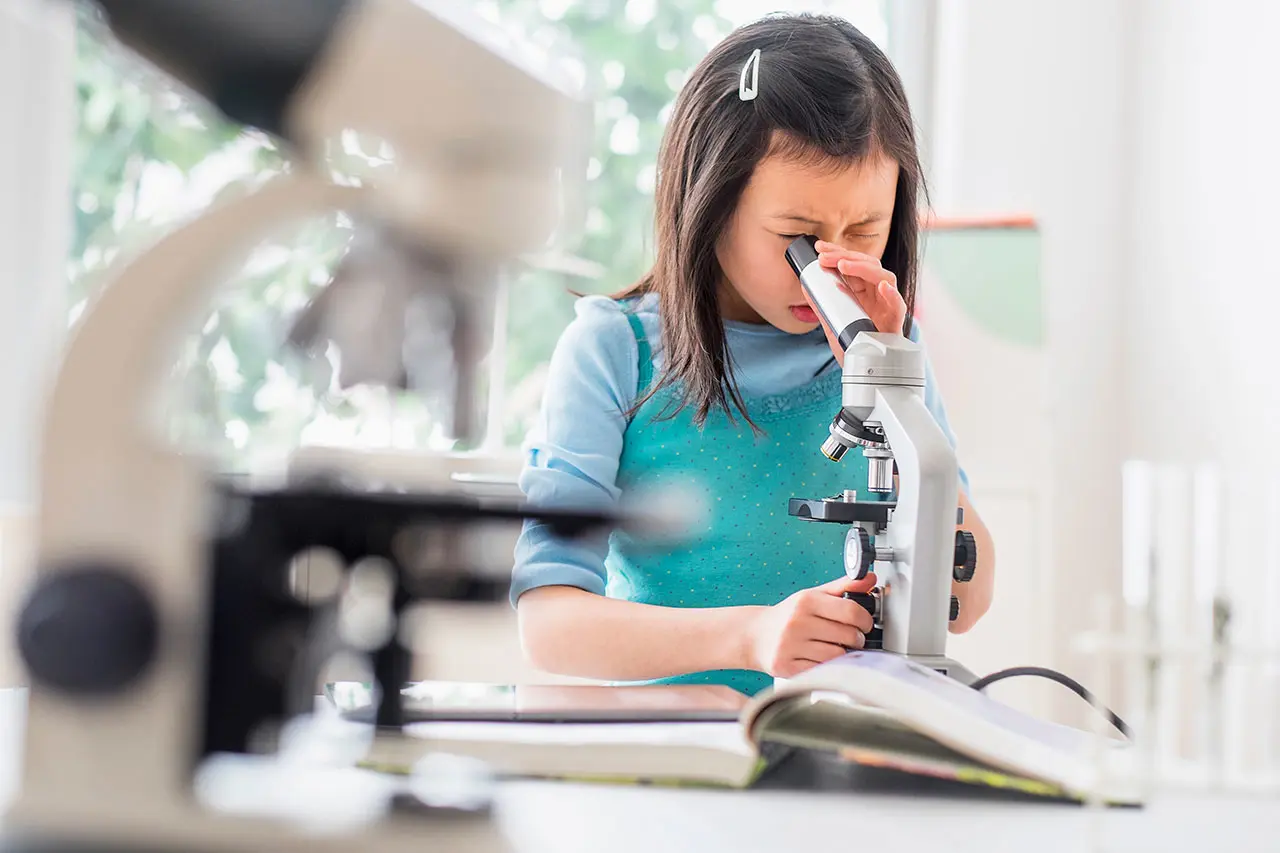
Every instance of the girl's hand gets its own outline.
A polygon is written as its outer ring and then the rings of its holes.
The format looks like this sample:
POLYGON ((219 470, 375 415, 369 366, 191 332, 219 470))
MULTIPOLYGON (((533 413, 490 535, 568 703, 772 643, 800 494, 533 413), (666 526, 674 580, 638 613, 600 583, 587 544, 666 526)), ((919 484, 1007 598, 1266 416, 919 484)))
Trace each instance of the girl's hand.
POLYGON ((842 597, 845 592, 865 592, 875 586, 876 579, 873 573, 859 580, 843 577, 822 586, 797 592, 778 604, 761 610, 748 626, 748 644, 754 669, 779 677, 791 677, 818 664, 843 655, 849 649, 863 648, 866 633, 873 627, 872 615, 858 603, 842 597))
MULTIPOLYGON (((882 266, 879 260, 872 256, 845 249, 833 243, 818 241, 816 245, 821 266, 838 273, 851 297, 855 299, 880 332, 901 334, 906 316, 906 304, 897 288, 896 275, 882 266)), ((823 325, 837 359, 843 362, 843 350, 832 331, 823 325)))

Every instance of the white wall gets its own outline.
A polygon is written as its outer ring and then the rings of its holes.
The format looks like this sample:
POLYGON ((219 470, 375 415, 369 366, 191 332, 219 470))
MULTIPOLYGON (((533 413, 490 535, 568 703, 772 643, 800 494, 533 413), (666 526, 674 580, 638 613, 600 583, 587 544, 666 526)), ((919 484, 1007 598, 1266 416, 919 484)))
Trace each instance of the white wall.
POLYGON ((1125 354, 1131 369, 1126 444, 1132 453, 1180 459, 1224 459, 1247 451, 1246 461, 1280 459, 1280 375, 1280 339, 1269 327, 1280 306, 1280 259, 1275 246, 1280 219, 1280 94, 1280 56, 1273 37, 1280 28, 1280 6, 1243 0, 1171 3, 1150 0, 1141 4, 1145 25, 1136 45, 1135 152, 1132 175, 1130 322, 1125 354))
POLYGON ((36 418, 51 359, 65 324, 64 289, 67 249, 70 232, 69 181, 74 122, 73 58, 75 45, 71 5, 40 0, 11 0, 0 5, 0 166, 0 364, 0 398, 5 402, 0 424, 0 687, 17 678, 10 646, 10 613, 29 566, 30 503, 34 494, 36 418))
MULTIPOLYGON (((1280 260, 1274 250, 1280 180, 1276 80, 1280 80, 1280 57, 1272 38, 1280 28, 1280 7, 1245 0, 1117 3, 1112 0, 969 0, 937 3, 939 48, 933 104, 934 200, 942 214, 1031 213, 1042 225, 1050 359, 1047 393, 1055 420, 1051 478, 1051 549, 1042 572, 1049 600, 1026 600, 1051 645, 1052 665, 1087 676, 1088 662, 1067 652, 1069 641, 1090 618, 1088 597, 1100 591, 1118 593, 1120 564, 1120 464, 1126 457, 1273 463, 1280 455, 1280 338, 1268 326, 1280 305, 1280 260)), ((1022 566, 1003 563, 998 588, 1008 590, 1022 566)), ((1262 539, 1265 531, 1256 527, 1244 535, 1262 539)))
MULTIPOLYGON (((1143 28, 1135 47, 1134 151, 1132 181, 1130 278, 1127 304, 1132 317, 1124 348, 1128 369, 1125 448, 1136 457, 1227 464, 1221 538, 1211 550, 1178 560, 1176 546, 1206 532, 1203 514, 1161 542, 1175 554, 1165 559, 1167 592, 1179 586, 1185 608, 1173 616, 1178 599, 1162 596, 1166 623, 1177 617, 1185 635, 1207 640, 1206 606, 1187 606, 1198 586, 1224 592, 1232 604, 1234 640, 1243 646, 1278 645, 1276 614, 1280 607, 1280 529, 1277 524, 1280 448, 1280 340, 1271 325, 1280 313, 1280 259, 1276 246, 1280 189, 1280 101, 1276 89, 1280 65, 1274 34, 1280 30, 1280 6, 1234 0, 1174 3, 1142 2, 1143 28)), ((1228 674, 1225 705, 1228 765, 1237 771, 1275 771, 1280 764, 1275 732, 1280 682, 1275 670, 1235 670, 1228 674)), ((1163 720, 1161 752, 1194 755, 1195 700, 1204 701, 1205 681, 1201 672, 1171 673, 1160 690, 1179 711, 1163 720)))
POLYGON ((34 492, 32 446, 36 424, 30 415, 43 387, 44 370, 57 342, 52 318, 65 313, 63 298, 70 221, 69 198, 70 155, 74 136, 73 41, 72 19, 67 5, 39 0, 16 0, 0 8, 0 109, 4 130, 0 135, 0 257, 4 258, 4 274, 0 282, 0 381, 9 416, 0 421, 0 503, 7 505, 28 503, 34 492))
MULTIPOLYGON (((1080 663, 1067 654, 1068 639, 1079 628, 1081 593, 1112 584, 1119 572, 1118 469, 1126 427, 1115 416, 1124 410, 1120 299, 1126 282, 1128 109, 1126 87, 1133 28, 1129 6, 1107 0, 1026 3, 1019 0, 973 0, 963 3, 939 2, 937 78, 935 95, 933 201, 942 215, 1030 213, 1042 229, 1042 270, 1048 341, 1047 389, 1027 389, 1029 405, 1045 396, 1053 427, 1041 514, 1050 528, 1042 559, 1025 566, 1002 559, 997 539, 997 607, 1018 596, 1017 607, 1028 611, 1020 623, 1038 626, 1039 636, 1017 638, 1016 643, 1039 659, 1022 661, 1080 673, 1080 663)), ((1031 688, 1069 711, 1072 699, 1050 684, 1031 688)), ((998 433, 1002 423, 992 422, 987 429, 998 433)))

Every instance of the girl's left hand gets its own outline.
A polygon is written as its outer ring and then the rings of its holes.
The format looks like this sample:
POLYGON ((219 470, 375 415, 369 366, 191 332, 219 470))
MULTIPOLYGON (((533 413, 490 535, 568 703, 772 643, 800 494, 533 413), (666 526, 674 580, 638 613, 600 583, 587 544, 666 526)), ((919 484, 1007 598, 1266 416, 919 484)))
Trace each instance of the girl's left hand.
MULTIPOLYGON (((822 267, 838 272, 852 298, 856 300, 880 332, 901 334, 906 316, 906 304, 898 290, 896 275, 883 267, 878 259, 869 255, 845 249, 833 243, 818 241, 816 245, 822 267)), ((833 349, 841 348, 833 344, 833 349)), ((842 351, 836 354, 842 357, 842 351)))

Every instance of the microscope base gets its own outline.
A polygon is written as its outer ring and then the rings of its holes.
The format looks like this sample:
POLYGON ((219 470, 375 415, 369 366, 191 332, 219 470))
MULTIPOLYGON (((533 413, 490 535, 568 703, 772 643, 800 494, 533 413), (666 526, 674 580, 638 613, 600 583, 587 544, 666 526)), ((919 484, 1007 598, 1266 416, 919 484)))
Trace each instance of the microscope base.
POLYGON ((941 673, 968 687, 978 679, 967 667, 945 656, 937 655, 907 655, 907 659, 941 673))
POLYGON ((420 853, 424 850, 463 853, 510 853, 515 847, 498 819, 495 780, 475 777, 476 768, 447 769, 423 772, 412 780, 323 762, 283 762, 271 757, 227 757, 200 769, 200 795, 180 803, 155 803, 141 814, 108 815, 88 813, 57 801, 34 802, 21 798, 0 829, 0 853, 237 853, 248 850, 278 853, 349 853, 353 849, 392 853, 420 853))
POLYGON ((470 827, 468 831, 446 825, 433 828, 429 823, 413 828, 412 837, 403 832, 396 837, 389 837, 374 826, 369 834, 357 835, 346 834, 330 839, 299 837, 289 838, 270 831, 256 838, 251 824, 231 836, 203 832, 198 828, 192 829, 185 838, 148 839, 145 843, 136 837, 114 840, 93 840, 55 835, 15 833, 0 833, 0 853, 236 853, 243 850, 268 850, 283 853, 312 853, 316 851, 349 851, 353 848, 394 851, 445 850, 460 853, 510 853, 512 845, 493 820, 488 820, 484 827, 470 827))

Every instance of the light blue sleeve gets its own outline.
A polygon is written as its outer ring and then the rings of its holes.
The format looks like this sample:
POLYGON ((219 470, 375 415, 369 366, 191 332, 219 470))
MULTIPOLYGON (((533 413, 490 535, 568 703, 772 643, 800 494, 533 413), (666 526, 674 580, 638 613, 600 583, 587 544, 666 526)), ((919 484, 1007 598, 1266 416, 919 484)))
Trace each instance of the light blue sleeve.
MULTIPOLYGON (((913 321, 909 338, 922 346, 926 347, 926 369, 925 402, 926 406, 943 431, 953 448, 958 450, 958 442, 947 416, 946 409, 936 379, 918 321, 913 321)), ((962 462, 959 471, 961 485, 966 495, 971 495, 969 479, 962 462)))
MULTIPOLYGON (((620 495, 616 482, 628 412, 634 403, 638 378, 638 347, 629 322, 619 303, 600 297, 587 297, 578 301, 575 317, 558 342, 549 365, 540 416, 525 442, 526 459, 518 482, 529 503, 556 508, 596 508, 616 505, 620 495)), ((567 585, 603 595, 606 578, 604 564, 608 549, 607 536, 569 541, 553 537, 545 525, 527 521, 516 545, 510 600, 514 605, 525 591, 542 586, 567 585)))

